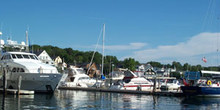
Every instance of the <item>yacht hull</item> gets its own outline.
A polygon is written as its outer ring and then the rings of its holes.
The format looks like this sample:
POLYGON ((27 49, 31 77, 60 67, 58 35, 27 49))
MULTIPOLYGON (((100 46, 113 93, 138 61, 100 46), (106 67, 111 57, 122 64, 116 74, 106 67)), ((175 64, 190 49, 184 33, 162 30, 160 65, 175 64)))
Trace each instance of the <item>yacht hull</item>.
POLYGON ((192 86, 181 86, 181 89, 185 95, 192 96, 218 96, 219 98, 220 94, 220 88, 218 87, 206 87, 192 86))
MULTIPOLYGON (((47 93, 54 92, 54 91, 58 85, 62 77, 62 74, 54 73, 22 73, 17 73, 15 74, 11 73, 10 75, 10 72, 7 76, 7 88, 16 89, 18 88, 18 79, 20 75, 22 77, 21 82, 20 89, 25 90, 29 90, 34 91, 38 93, 39 92, 47 93)), ((1 79, 0 84, 3 88, 3 82, 1 79)))

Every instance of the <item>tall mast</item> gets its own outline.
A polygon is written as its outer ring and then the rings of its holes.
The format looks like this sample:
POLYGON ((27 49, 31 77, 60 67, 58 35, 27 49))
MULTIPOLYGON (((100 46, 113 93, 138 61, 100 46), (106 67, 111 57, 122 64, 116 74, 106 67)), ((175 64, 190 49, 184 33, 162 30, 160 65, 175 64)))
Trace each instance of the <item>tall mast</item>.
POLYGON ((103 43, 102 47, 103 45, 102 50, 102 70, 101 75, 103 75, 104 63, 104 45, 105 31, 105 24, 103 24, 103 38, 102 45, 103 43))
POLYGON ((29 52, 29 47, 28 34, 28 30, 26 30, 26 42, 27 48, 26 46, 26 51, 29 52))

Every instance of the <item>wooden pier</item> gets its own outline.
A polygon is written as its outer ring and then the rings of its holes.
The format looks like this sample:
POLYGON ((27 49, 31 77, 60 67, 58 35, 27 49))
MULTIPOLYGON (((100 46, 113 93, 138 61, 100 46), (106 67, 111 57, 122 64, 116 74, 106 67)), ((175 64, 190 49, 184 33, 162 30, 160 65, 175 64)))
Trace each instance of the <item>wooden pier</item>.
POLYGON ((164 91, 156 90, 155 92, 149 91, 142 91, 126 90, 115 90, 104 88, 90 88, 74 87, 59 87, 60 90, 77 90, 88 91, 103 92, 119 93, 135 94, 151 95, 164 96, 168 96, 181 97, 185 96, 182 92, 170 91, 164 91))
POLYGON ((5 92, 3 88, 0 88, 0 93, 2 93, 16 95, 33 95, 34 93, 34 91, 24 90, 19 90, 19 91, 16 89, 7 89, 6 93, 5 92))

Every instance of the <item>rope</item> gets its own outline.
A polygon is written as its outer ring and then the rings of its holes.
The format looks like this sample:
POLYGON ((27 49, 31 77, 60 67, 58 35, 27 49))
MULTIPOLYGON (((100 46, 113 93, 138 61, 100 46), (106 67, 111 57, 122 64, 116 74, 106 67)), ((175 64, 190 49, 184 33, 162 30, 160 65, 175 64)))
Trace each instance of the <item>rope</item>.
POLYGON ((94 56, 96 52, 97 47, 98 49, 98 44, 101 37, 102 32, 102 28, 99 35, 96 45, 96 46, 93 53, 92 58, 89 64, 88 70, 87 71, 87 75, 91 67, 94 57, 94 56))

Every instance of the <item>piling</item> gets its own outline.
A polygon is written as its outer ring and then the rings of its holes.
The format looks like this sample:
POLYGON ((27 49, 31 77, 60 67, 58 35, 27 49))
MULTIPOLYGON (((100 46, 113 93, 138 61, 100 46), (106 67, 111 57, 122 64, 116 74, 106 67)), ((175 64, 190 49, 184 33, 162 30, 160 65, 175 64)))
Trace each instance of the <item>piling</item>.
POLYGON ((20 95, 20 91, 21 85, 22 76, 20 76, 18 77, 18 81, 17 85, 18 83, 17 87, 18 91, 17 89, 17 94, 20 95))
POLYGON ((3 91, 6 96, 7 93, 7 80, 6 71, 7 70, 3 69, 3 91))

